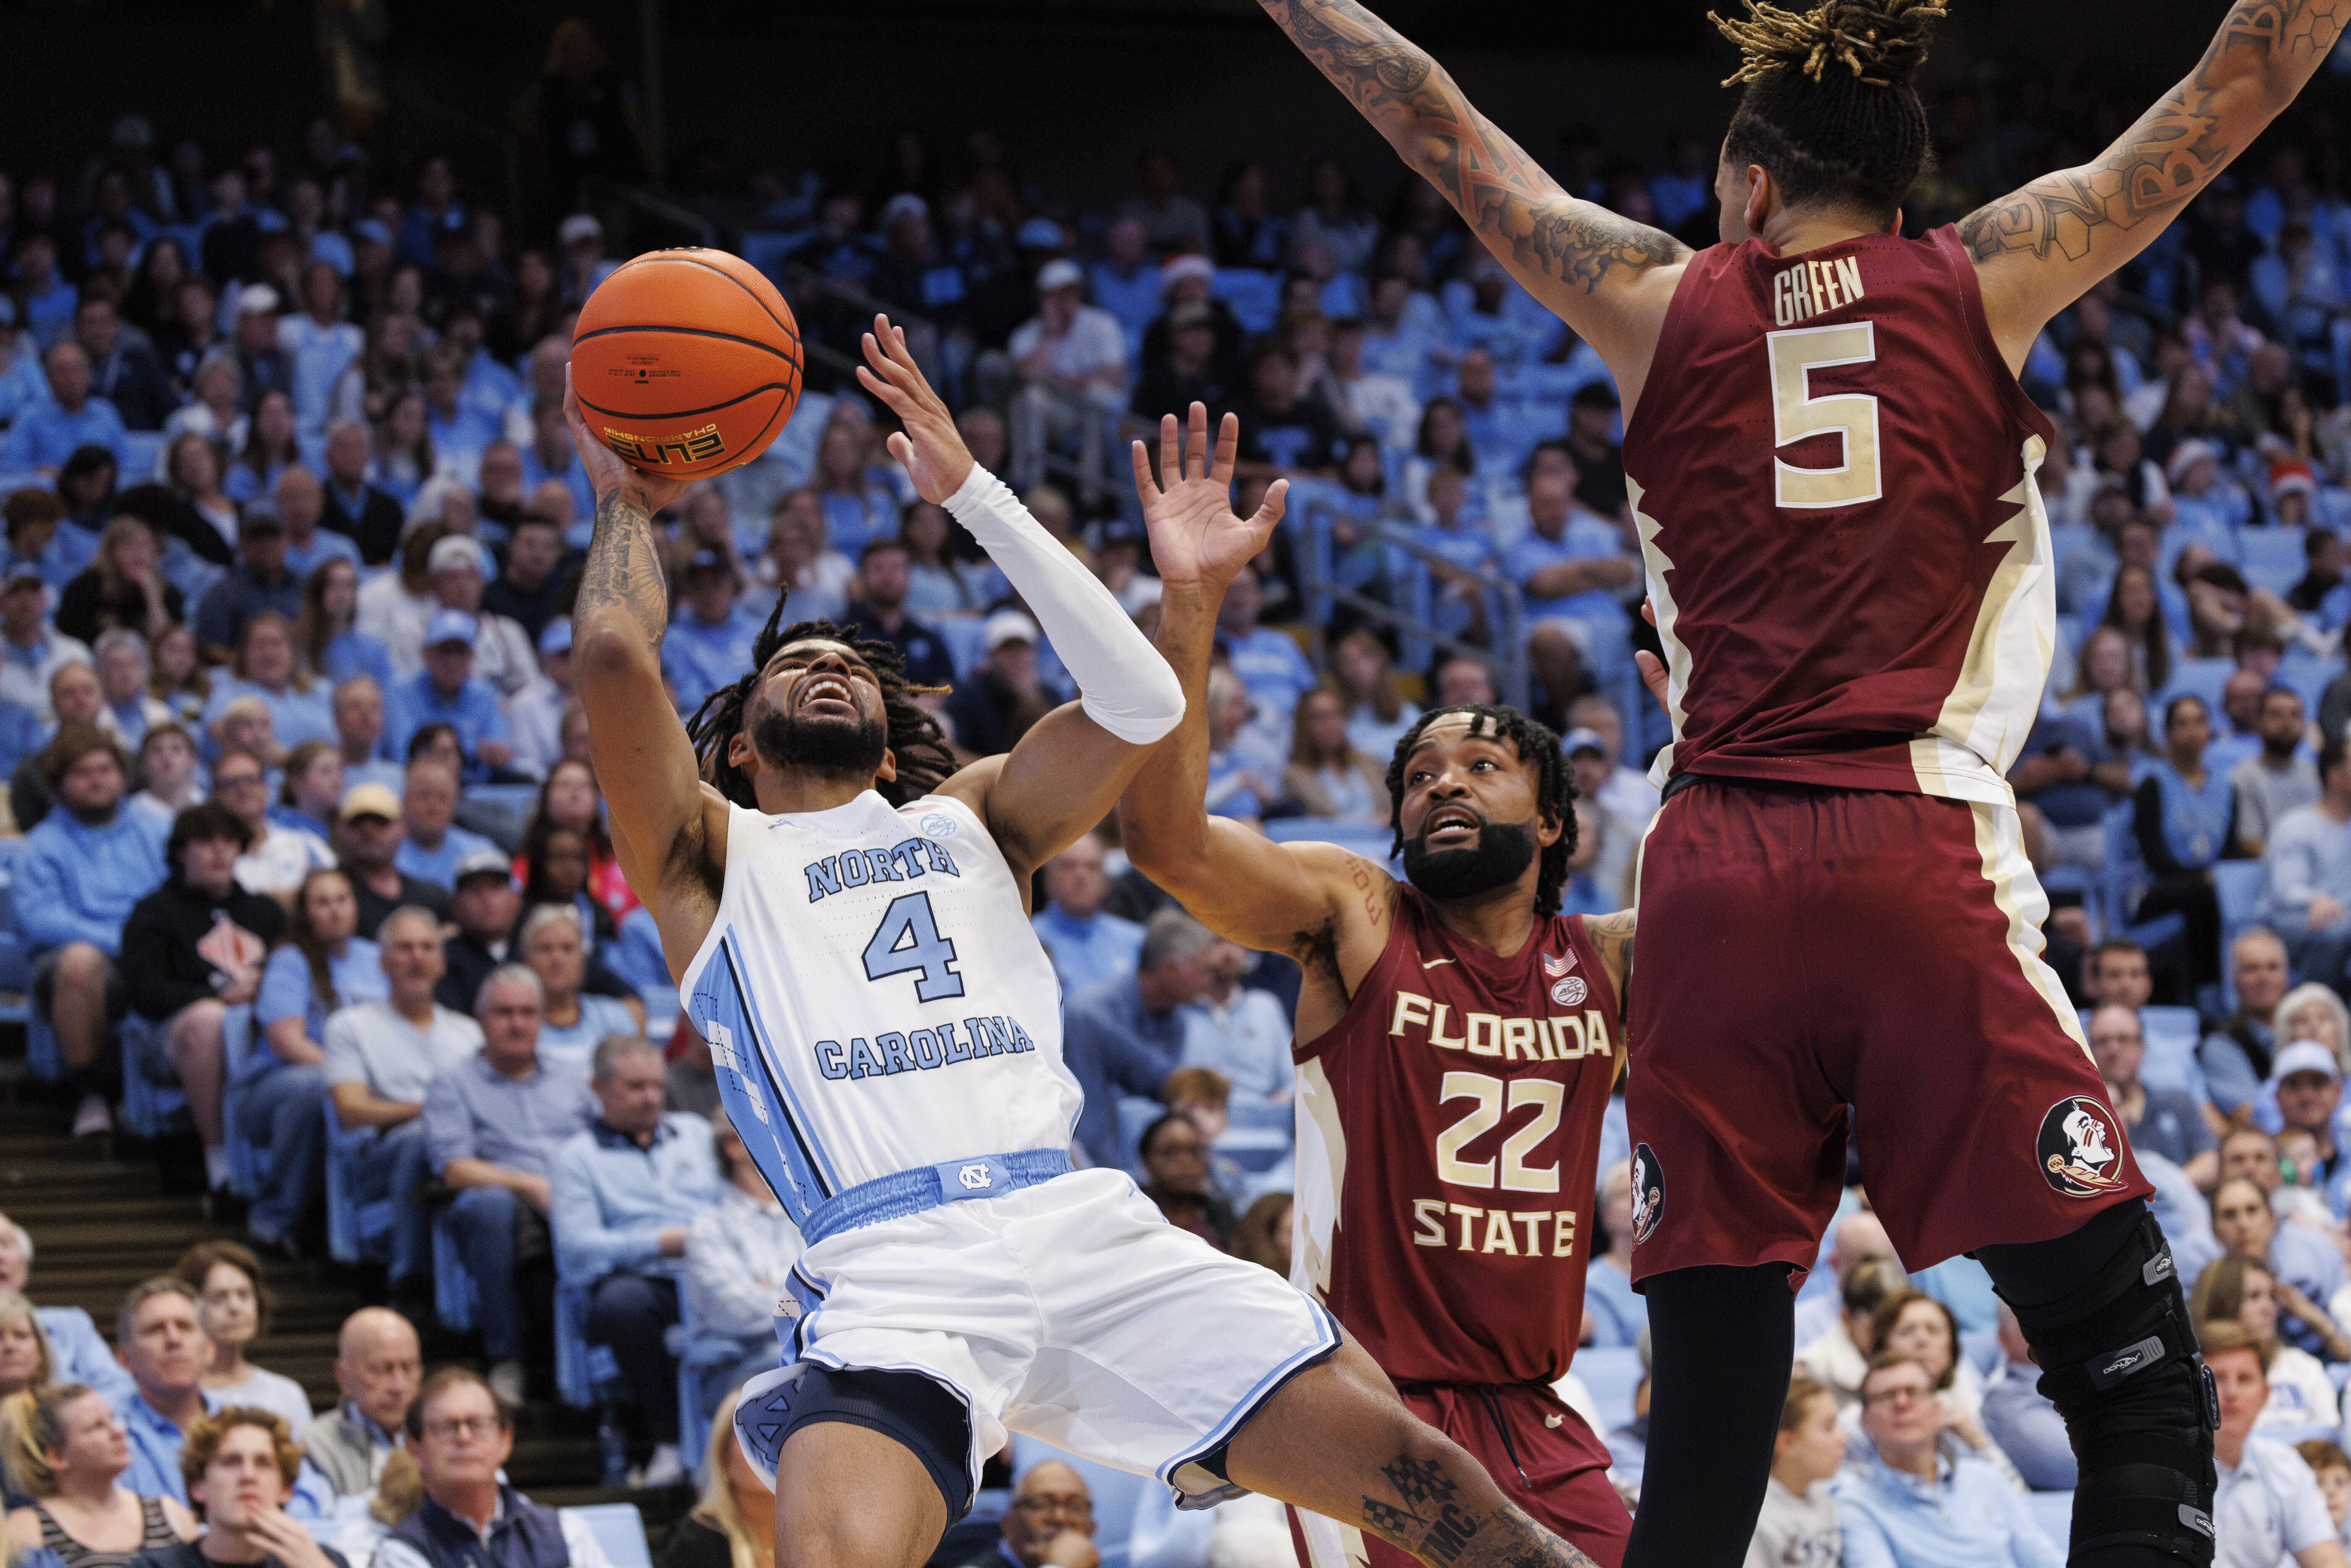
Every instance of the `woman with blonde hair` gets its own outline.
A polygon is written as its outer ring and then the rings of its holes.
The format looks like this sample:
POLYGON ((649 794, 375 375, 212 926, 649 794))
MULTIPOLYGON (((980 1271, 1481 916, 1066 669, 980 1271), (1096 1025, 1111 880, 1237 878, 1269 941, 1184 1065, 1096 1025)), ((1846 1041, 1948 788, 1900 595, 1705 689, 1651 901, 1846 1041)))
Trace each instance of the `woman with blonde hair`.
POLYGON ((702 1490, 694 1509, 669 1534, 657 1568, 773 1568, 775 1558, 775 1504, 772 1491, 752 1469, 734 1438, 733 1419, 737 1397, 731 1394, 721 1402, 714 1416, 706 1451, 702 1490))
POLYGON ((47 1385, 55 1375, 55 1359, 46 1332, 31 1301, 14 1289, 0 1289, 0 1399, 47 1385))
POLYGON ((184 620, 184 601, 180 591, 160 571, 160 550, 154 531, 143 519, 123 512, 107 525, 89 565, 64 585, 57 602, 56 621, 58 632, 93 644, 107 629, 125 628, 154 641, 184 620))
POLYGON ((2234 1322, 2254 1337, 2276 1345, 2269 1372, 2270 1397, 2254 1425, 2302 1427, 2336 1420, 2336 1402, 2333 1382, 2319 1358, 2294 1345, 2278 1342, 2279 1302, 2274 1275, 2261 1260, 2229 1255, 2207 1264, 2188 1297, 2191 1325, 2199 1335, 2209 1322, 2234 1322))
POLYGON ((1397 742, 1421 716, 1421 709, 1403 696, 1387 645, 1372 631, 1360 627, 1339 639, 1331 659, 1331 683, 1347 706, 1346 735, 1355 749, 1372 758, 1384 759, 1392 754, 1397 742))
POLYGON ((280 746, 292 747, 312 739, 338 742, 329 691, 313 681, 298 658, 292 627, 287 619, 272 610, 252 614, 240 632, 227 677, 215 680, 205 716, 207 726, 216 723, 231 702, 244 696, 257 696, 269 709, 274 737, 280 746))
POLYGON ((189 1511, 173 1499, 141 1497, 116 1484, 132 1459, 126 1431, 105 1396, 78 1383, 19 1392, 0 1405, 0 1430, 6 1437, 5 1463, 11 1489, 35 1500, 7 1514, 5 1533, 13 1549, 53 1551, 68 1568, 122 1568, 142 1552, 163 1549, 195 1537, 199 1529, 189 1511))
POLYGON ((198 725, 210 698, 211 680, 203 664, 193 630, 183 624, 174 625, 153 642, 149 693, 170 707, 182 722, 193 728, 198 725))
POLYGON ((1311 817, 1385 823, 1391 810, 1384 768, 1357 749, 1350 738, 1344 698, 1328 685, 1309 691, 1301 697, 1293 715, 1293 740, 1284 778, 1284 792, 1311 817))

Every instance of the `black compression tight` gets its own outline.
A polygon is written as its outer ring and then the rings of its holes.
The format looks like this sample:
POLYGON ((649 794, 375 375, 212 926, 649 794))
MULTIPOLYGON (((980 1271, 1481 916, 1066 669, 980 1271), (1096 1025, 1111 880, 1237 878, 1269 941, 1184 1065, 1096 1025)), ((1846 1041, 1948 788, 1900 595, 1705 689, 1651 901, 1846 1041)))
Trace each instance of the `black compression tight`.
POLYGON ((1697 1267, 1650 1276, 1645 1286, 1652 1343, 1651 1398, 1641 1500, 1624 1561, 1625 1568, 1737 1568, 1745 1559, 1767 1483, 1793 1353, 1793 1301, 1784 1264, 1752 1267, 1697 1267))

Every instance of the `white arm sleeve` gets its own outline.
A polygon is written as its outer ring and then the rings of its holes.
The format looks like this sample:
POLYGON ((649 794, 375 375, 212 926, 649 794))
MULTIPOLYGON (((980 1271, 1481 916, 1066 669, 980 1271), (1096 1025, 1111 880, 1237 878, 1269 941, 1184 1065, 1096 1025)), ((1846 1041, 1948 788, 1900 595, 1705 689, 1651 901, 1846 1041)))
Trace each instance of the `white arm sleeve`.
POLYGON ((1176 674, 1103 585, 1033 517, 1008 488, 978 465, 945 506, 972 534, 1023 598, 1081 689, 1081 708, 1106 731, 1129 744, 1150 745, 1170 734, 1185 715, 1184 694, 1176 674))

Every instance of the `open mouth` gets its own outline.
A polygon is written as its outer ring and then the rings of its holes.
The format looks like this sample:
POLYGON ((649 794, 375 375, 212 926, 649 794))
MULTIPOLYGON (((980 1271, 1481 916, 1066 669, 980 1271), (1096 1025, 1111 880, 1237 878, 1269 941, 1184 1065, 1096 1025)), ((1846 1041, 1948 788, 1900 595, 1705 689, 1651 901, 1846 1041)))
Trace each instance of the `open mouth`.
POLYGON ((829 674, 822 674, 805 678, 797 694, 795 706, 801 715, 810 716, 836 716, 856 718, 858 714, 852 689, 845 677, 829 674))
POLYGON ((1454 847, 1465 843, 1477 836, 1482 825, 1480 819, 1466 806, 1446 805, 1437 809, 1425 820, 1422 837, 1430 847, 1454 847))

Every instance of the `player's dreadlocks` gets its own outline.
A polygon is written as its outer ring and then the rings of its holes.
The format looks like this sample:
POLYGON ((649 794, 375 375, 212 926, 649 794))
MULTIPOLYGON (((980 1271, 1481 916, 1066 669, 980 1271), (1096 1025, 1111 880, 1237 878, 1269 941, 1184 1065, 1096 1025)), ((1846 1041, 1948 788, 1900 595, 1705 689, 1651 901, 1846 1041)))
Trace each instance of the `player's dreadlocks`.
POLYGON ((730 742, 743 728, 746 704, 768 664, 781 648, 810 638, 832 641, 852 648, 875 673, 883 695, 888 746, 895 757, 896 779, 879 783, 876 789, 893 808, 933 791, 956 766, 935 716, 909 700, 911 695, 936 689, 912 685, 904 678, 903 659, 893 644, 862 639, 828 620, 804 621, 778 629, 788 595, 780 596, 754 645, 752 668, 737 682, 711 692, 688 722, 687 730, 698 759, 702 777, 734 803, 756 810, 758 803, 749 777, 727 759, 730 742))
POLYGON ((1912 81, 1926 57, 1932 26, 1949 12, 1944 0, 1825 0, 1814 9, 1797 13, 1761 0, 1743 0, 1748 16, 1730 21, 1708 13, 1718 28, 1742 50, 1741 68, 1722 85, 1748 84, 1725 141, 1724 156, 1735 165, 1759 164, 1771 173, 1790 207, 1826 202, 1889 218, 1932 162, 1926 116, 1912 81))
POLYGON ((1535 902, 1537 915, 1548 916, 1558 913, 1569 862, 1578 843, 1578 823, 1573 808, 1578 791, 1558 736, 1548 727, 1505 705, 1463 705, 1429 710, 1415 722, 1398 741, 1387 770, 1386 784, 1391 800, 1392 858, 1402 854, 1405 841, 1400 818, 1406 760, 1431 723, 1448 715, 1471 715, 1468 735, 1475 737, 1490 733, 1511 743, 1520 759, 1535 763, 1537 804, 1541 818, 1562 823, 1563 831, 1557 841, 1541 849, 1535 902))

